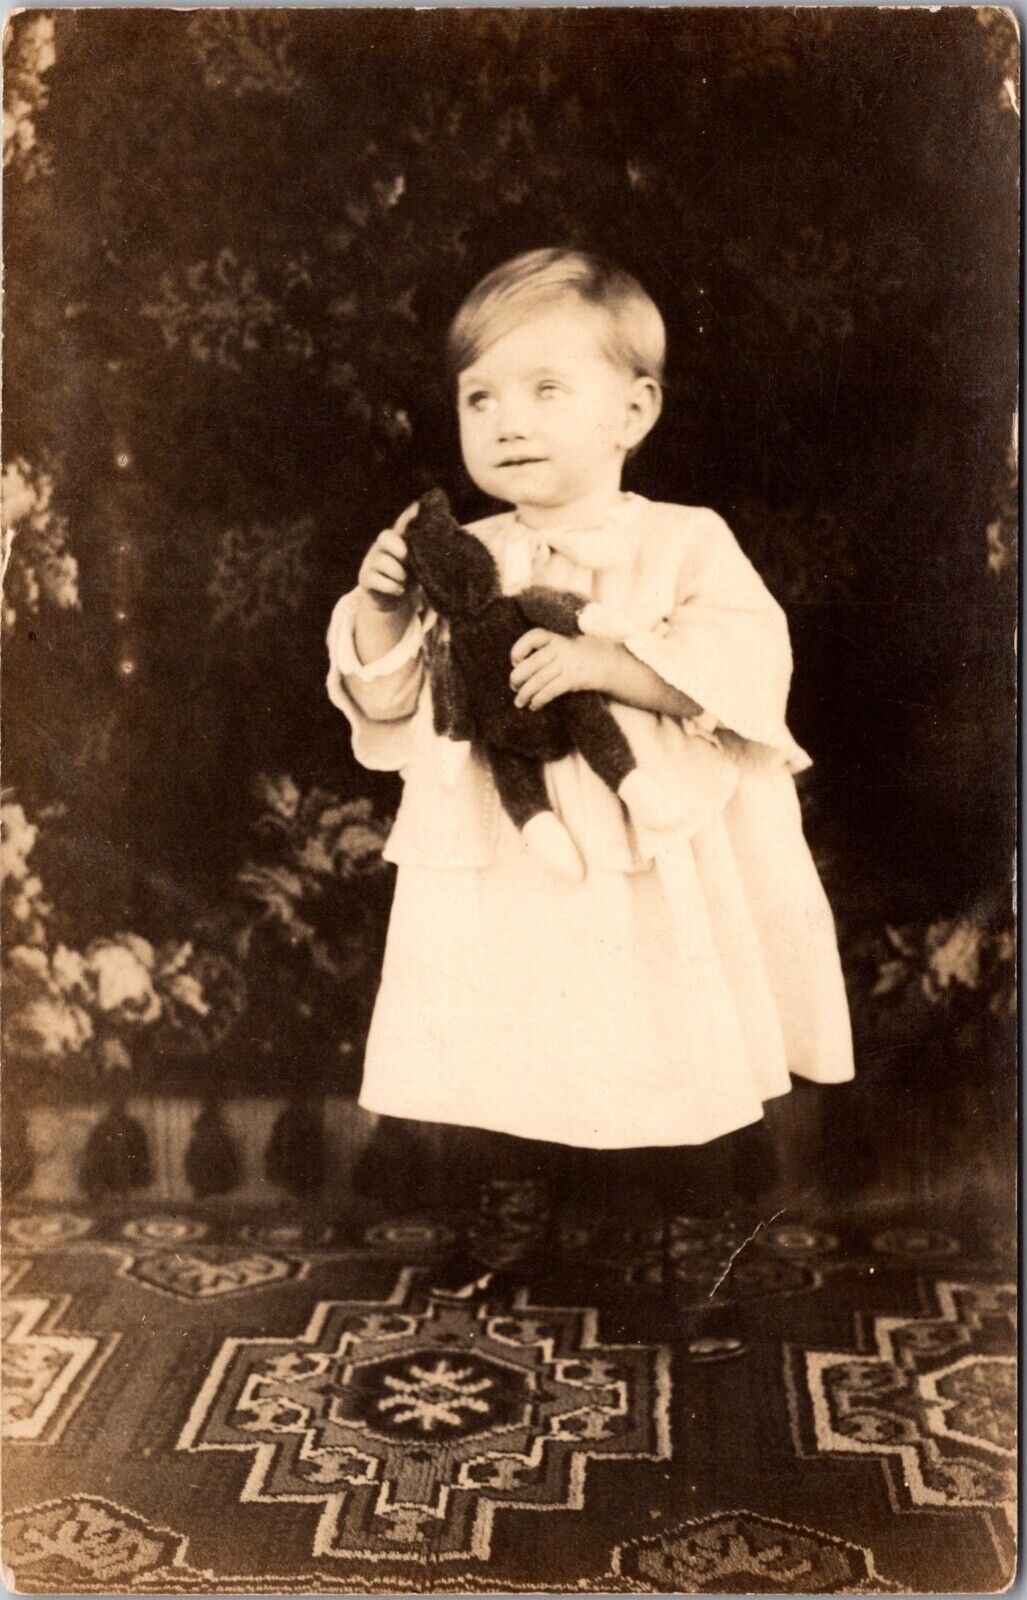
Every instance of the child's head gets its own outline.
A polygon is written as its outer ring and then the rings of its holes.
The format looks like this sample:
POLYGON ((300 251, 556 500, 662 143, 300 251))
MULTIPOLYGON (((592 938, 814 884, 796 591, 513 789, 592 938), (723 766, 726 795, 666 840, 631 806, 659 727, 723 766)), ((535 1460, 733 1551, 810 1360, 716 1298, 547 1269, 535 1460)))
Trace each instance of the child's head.
POLYGON ((526 253, 496 268, 469 294, 451 325, 448 356, 457 384, 462 448, 470 475, 487 493, 521 506, 559 507, 576 505, 619 485, 624 460, 636 449, 659 416, 665 339, 662 317, 650 298, 632 276, 584 252, 550 249, 526 253))

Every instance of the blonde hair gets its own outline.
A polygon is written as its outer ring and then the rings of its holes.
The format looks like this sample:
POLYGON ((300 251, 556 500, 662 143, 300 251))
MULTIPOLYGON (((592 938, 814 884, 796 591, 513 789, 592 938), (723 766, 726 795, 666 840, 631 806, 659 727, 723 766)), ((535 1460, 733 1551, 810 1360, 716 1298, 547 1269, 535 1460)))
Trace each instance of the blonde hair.
POLYGON ((461 304, 448 332, 447 360, 451 376, 456 377, 477 359, 485 348, 544 308, 548 309, 570 294, 604 312, 607 326, 606 350, 610 358, 631 370, 636 377, 648 377, 661 384, 667 339, 663 319, 654 302, 633 276, 588 252, 551 247, 523 253, 499 265, 476 285, 461 304))

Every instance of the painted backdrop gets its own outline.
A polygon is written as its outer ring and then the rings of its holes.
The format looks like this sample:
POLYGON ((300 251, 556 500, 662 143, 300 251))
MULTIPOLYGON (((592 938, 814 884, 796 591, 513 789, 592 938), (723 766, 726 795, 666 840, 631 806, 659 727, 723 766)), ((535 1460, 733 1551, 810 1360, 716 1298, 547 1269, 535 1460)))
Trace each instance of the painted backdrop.
POLYGON ((881 1097, 934 1106, 940 1128, 969 1117, 979 1139, 1004 1138, 1013 1091, 1011 890, 1016 491, 1018 68, 1014 27, 1004 12, 959 9, 598 12, 22 11, 5 32, 4 849, 7 1101, 126 1081, 354 1090, 391 885, 378 854, 397 791, 353 766, 344 722, 324 697, 324 624, 370 540, 422 487, 443 482, 467 516, 485 510, 462 475, 438 347, 461 293, 504 255, 557 240, 603 251, 638 274, 666 313, 672 351, 665 414, 632 479, 646 494, 711 505, 725 516, 791 616, 797 662, 791 724, 817 763, 803 790, 809 829, 839 916, 863 1068, 844 1120, 879 1139, 881 1097))

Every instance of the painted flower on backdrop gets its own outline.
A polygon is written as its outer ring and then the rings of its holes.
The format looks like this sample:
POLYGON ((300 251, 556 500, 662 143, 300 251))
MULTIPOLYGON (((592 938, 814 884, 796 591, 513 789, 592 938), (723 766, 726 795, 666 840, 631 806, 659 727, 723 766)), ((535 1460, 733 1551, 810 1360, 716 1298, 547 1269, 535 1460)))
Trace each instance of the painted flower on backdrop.
POLYGON ((93 940, 87 949, 83 963, 83 976, 95 991, 97 1005, 102 1012, 120 1011, 126 1019, 143 1024, 154 1021, 160 1013, 161 1007, 154 986, 155 953, 152 944, 136 935, 126 932, 116 937, 93 940))
POLYGON ((3 168, 12 171, 27 182, 52 172, 52 154, 47 145, 38 139, 35 120, 38 112, 46 107, 49 99, 47 77, 56 60, 53 15, 47 12, 24 12, 10 16, 4 33, 3 168))
POLYGON ((331 792, 315 786, 304 793, 289 775, 262 773, 253 782, 253 794, 260 808, 255 827, 259 834, 285 843, 290 858, 301 874, 346 880, 384 871, 381 855, 391 824, 389 819, 376 816, 372 800, 364 797, 344 801, 331 792))
POLYGON ((270 10, 205 9, 194 13, 188 24, 187 32, 208 89, 226 92, 238 98, 246 94, 263 94, 279 97, 289 96, 299 88, 300 77, 289 61, 289 41, 293 31, 291 16, 270 10))
POLYGON ((226 529, 220 536, 214 556, 214 569, 208 585, 214 623, 230 622, 249 631, 283 611, 299 609, 311 577, 304 557, 315 527, 312 517, 306 516, 292 521, 275 524, 258 522, 226 529))
POLYGON ((109 1071, 131 1062, 123 1040, 160 1027, 162 1048, 202 1050, 223 1039, 245 1007, 245 987, 241 976, 221 953, 197 947, 192 940, 169 939, 157 945, 133 931, 96 936, 81 950, 60 941, 53 931, 53 907, 30 860, 40 835, 38 823, 30 822, 20 804, 11 799, 0 808, 3 911, 7 933, 4 943, 4 1045, 17 1055, 37 1060, 74 1056, 93 1046, 100 1069, 109 1071))
POLYGON ((244 899, 258 910, 258 925, 288 950, 307 956, 315 972, 338 984, 351 979, 368 961, 373 937, 370 921, 377 913, 361 885, 385 872, 382 852, 391 823, 376 815, 370 799, 345 800, 316 786, 304 792, 289 775, 262 773, 255 781, 252 792, 260 808, 254 828, 267 847, 262 859, 252 855, 238 871, 237 882, 244 899))
POLYGON ((988 35, 993 60, 1001 77, 1000 109, 1011 110, 1018 116, 1020 109, 1019 87, 1020 69, 1020 45, 1019 32, 1014 13, 1000 6, 989 5, 975 7, 971 14, 988 35))
POLYGON ((145 1030, 161 1028, 161 1044, 174 1052, 207 1050, 225 1036, 244 1006, 238 979, 232 983, 228 1005, 223 994, 212 998, 210 979, 224 979, 225 959, 196 949, 191 941, 171 941, 157 948, 135 934, 125 933, 94 940, 81 952, 60 944, 52 951, 22 944, 9 950, 5 961, 7 996, 4 1024, 6 1046, 31 1058, 73 1055, 95 1042, 103 1067, 122 1066, 132 1061, 124 1043, 145 1030))
POLYGON ((36 468, 19 456, 3 467, 0 481, 3 527, 3 622, 8 631, 16 625, 19 609, 35 616, 43 603, 57 610, 80 609, 78 562, 70 550, 67 519, 54 511, 54 474, 45 468, 36 468))
POLYGON ((202 259, 179 270, 162 273, 158 298, 141 306, 139 315, 158 324, 168 351, 182 347, 197 362, 241 372, 247 359, 262 352, 292 362, 309 360, 315 350, 311 333, 293 318, 313 286, 310 258, 303 251, 268 273, 241 261, 231 247, 224 247, 211 259, 202 259))
POLYGON ((21 943, 34 946, 45 943, 52 905, 46 896, 42 881, 29 862, 39 836, 39 827, 29 821, 22 806, 12 798, 0 805, 0 889, 5 917, 5 939, 8 943, 12 935, 21 943))
POLYGON ((258 825, 263 832, 272 831, 281 826, 293 823, 297 817, 302 796, 301 788, 290 775, 261 773, 254 781, 252 788, 254 796, 262 808, 258 825))
POLYGON ((1010 1019, 1016 1012, 1016 939, 1012 925, 988 911, 957 918, 886 928, 884 938, 876 943, 873 959, 876 970, 870 996, 888 1006, 918 1001, 962 1019, 956 1042, 973 1043, 977 1037, 973 1019, 1010 1019))
POLYGON ((39 834, 39 827, 29 822, 22 806, 14 800, 8 800, 0 806, 0 885, 7 884, 8 878, 22 885, 29 874, 29 858, 35 847, 39 834))

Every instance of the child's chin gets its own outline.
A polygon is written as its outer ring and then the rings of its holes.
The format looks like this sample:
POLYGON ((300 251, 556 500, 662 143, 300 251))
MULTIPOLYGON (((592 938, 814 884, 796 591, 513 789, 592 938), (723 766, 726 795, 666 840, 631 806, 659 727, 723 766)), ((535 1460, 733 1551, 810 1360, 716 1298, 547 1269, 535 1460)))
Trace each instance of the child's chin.
POLYGON ((558 498, 553 485, 540 468, 532 465, 503 470, 492 477, 490 492, 497 498, 524 505, 550 505, 558 498))

